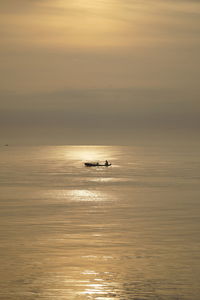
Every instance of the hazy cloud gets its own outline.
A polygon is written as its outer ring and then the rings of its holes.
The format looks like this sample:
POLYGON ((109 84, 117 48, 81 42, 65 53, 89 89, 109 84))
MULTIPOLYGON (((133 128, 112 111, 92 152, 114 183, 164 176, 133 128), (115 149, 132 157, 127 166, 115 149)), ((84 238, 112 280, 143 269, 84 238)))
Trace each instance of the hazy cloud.
POLYGON ((69 141, 81 140, 83 130, 88 139, 96 133, 102 142, 106 138, 109 143, 118 139, 118 134, 128 142, 131 135, 138 137, 146 132, 159 132, 161 136, 168 132, 188 132, 196 134, 199 129, 199 82, 200 72, 199 63, 200 41, 200 1, 174 0, 158 0, 132 1, 127 0, 95 1, 58 1, 46 0, 42 1, 8 0, 0 2, 0 31, 1 35, 0 48, 1 73, 0 78, 0 109, 1 135, 5 138, 31 138, 36 141, 44 136, 48 141, 61 141, 67 131, 69 141))

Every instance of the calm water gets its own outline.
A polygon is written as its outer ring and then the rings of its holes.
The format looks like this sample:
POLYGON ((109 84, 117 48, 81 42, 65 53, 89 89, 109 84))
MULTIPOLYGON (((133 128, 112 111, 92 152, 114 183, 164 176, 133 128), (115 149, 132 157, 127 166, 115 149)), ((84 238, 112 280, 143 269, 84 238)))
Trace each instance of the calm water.
POLYGON ((182 150, 130 147, 74 147, 70 146, 54 147, 41 146, 43 147, 0 147, 0 190, 0 263, 1 269, 0 298, 4 300, 22 300, 43 299, 47 300, 94 299, 98 300, 121 299, 199 299, 200 291, 199 285, 200 271, 199 263, 200 255, 200 222, 199 218, 200 200, 200 156, 197 150, 182 150), (114 166, 107 168, 87 168, 83 166, 83 160, 110 159, 114 166))

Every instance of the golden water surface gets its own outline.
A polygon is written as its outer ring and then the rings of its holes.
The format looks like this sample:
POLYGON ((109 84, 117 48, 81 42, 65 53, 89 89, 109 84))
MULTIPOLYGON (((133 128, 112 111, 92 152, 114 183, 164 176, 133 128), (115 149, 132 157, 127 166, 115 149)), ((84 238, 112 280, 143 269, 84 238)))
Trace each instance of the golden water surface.
POLYGON ((1 147, 0 204, 0 265, 1 269, 0 288, 0 298, 6 300, 59 299, 100 299, 199 299, 200 292, 198 282, 200 274, 199 263, 200 254, 199 221, 199 168, 200 162, 198 153, 178 152, 174 150, 125 147, 71 147, 5 147, 1 147), (104 161, 106 158, 112 162, 112 168, 85 168, 82 162, 90 160, 104 161))

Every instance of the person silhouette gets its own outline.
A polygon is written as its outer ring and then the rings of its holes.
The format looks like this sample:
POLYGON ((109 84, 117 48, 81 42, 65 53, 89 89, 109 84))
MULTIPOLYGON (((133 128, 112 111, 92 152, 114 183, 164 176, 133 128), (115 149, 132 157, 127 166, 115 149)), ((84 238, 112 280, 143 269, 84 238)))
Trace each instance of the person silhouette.
POLYGON ((105 166, 108 166, 109 164, 107 160, 105 162, 105 166))

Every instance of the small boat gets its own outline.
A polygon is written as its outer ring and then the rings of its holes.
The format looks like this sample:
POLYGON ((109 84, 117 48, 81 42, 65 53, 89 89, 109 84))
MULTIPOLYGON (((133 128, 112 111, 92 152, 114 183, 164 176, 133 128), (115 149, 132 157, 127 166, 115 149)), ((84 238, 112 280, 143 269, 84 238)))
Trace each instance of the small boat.
POLYGON ((84 163, 85 166, 90 167, 97 167, 101 166, 106 167, 111 166, 111 163, 106 163, 108 164, 104 163, 106 164, 101 164, 97 162, 93 163, 85 162, 87 163, 84 163))

